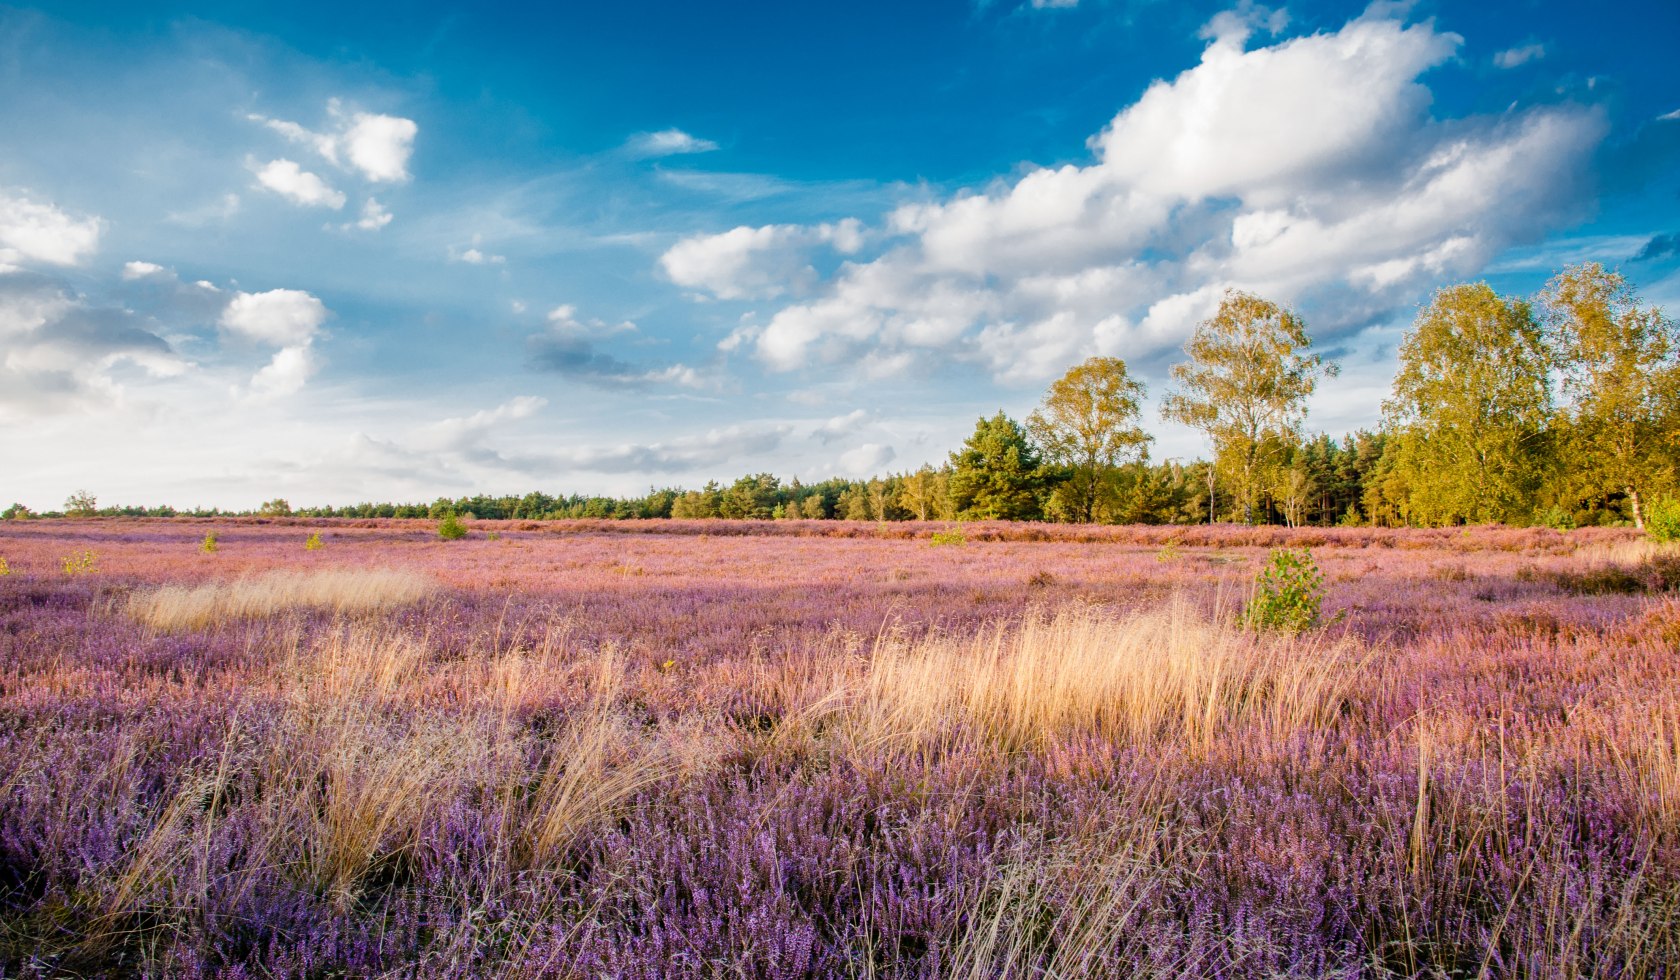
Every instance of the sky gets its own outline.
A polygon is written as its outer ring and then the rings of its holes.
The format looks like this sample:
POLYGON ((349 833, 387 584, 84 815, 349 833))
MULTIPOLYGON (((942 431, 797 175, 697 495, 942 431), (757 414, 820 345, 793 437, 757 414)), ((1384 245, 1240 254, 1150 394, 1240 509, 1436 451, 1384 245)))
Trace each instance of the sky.
POLYGON ((1171 3, 1160 0, 775 3, 284 5, 225 2, 0 7, 0 501, 53 510, 80 489, 108 504, 249 507, 278 496, 298 506, 490 493, 636 493, 765 471, 805 481, 903 471, 943 460, 986 414, 1028 415, 1052 380, 1089 355, 1120 356, 1147 387, 1154 460, 1205 455, 1200 437, 1155 416, 1184 342, 1228 288, 1251 291, 1295 308, 1340 373, 1313 396, 1307 428, 1337 435, 1379 424, 1399 341, 1435 288, 1469 280, 1528 296, 1565 265, 1594 260, 1623 271, 1650 303, 1680 312, 1680 4, 1171 3))

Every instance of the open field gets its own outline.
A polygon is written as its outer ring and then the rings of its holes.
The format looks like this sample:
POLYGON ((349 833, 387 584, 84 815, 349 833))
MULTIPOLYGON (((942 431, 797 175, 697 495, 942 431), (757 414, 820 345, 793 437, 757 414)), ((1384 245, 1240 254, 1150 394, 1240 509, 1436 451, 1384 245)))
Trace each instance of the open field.
POLYGON ((461 977, 1676 977, 1680 957, 1680 557, 1621 531, 1070 527, 970 523, 955 543, 934 543, 941 525, 780 522, 475 523, 467 541, 438 542, 429 522, 97 521, 0 523, 0 853, 0 976, 461 977), (1298 637, 1256 636, 1235 625, 1248 586, 1272 546, 1310 546, 1325 577, 1327 626, 1298 637))

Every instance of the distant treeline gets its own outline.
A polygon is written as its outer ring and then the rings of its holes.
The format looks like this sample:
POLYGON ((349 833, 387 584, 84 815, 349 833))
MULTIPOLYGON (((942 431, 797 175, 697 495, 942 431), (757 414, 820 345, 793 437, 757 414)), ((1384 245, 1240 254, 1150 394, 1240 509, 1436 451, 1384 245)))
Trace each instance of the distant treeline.
MULTIPOLYGON (((604 519, 1004 520, 1118 524, 1279 523, 1291 525, 1437 526, 1490 523, 1567 527, 1644 522, 1655 504, 1671 521, 1680 495, 1680 332, 1660 308, 1643 307, 1623 276, 1592 263, 1564 270, 1533 298, 1501 296, 1484 283, 1444 287, 1421 309, 1402 345, 1380 432, 1358 431, 1339 440, 1303 432, 1309 396, 1338 369, 1314 354, 1303 321, 1290 310, 1251 294, 1229 291, 1212 317, 1197 326, 1162 404, 1162 417, 1200 429, 1212 444, 1212 460, 1151 462, 1140 410, 1146 391, 1118 357, 1091 357, 1054 382, 1023 425, 1002 412, 978 420, 974 433, 940 465, 862 480, 833 479, 807 484, 763 472, 695 489, 652 489, 641 497, 523 495, 440 498, 428 504, 373 503, 295 509, 279 498, 252 512, 133 507, 102 508, 84 491, 65 501, 69 516, 283 516, 363 518, 604 519)), ((34 516, 14 504, 5 518, 34 516)))

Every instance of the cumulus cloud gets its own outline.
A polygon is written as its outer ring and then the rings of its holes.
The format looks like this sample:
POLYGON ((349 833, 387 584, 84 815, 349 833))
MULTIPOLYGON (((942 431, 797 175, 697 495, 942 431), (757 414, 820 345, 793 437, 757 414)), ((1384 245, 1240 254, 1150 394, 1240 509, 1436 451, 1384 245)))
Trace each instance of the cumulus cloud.
POLYGON ((153 378, 178 375, 190 366, 141 318, 127 309, 96 306, 57 280, 33 272, 0 272, 0 417, 36 416, 121 403, 125 390, 117 374, 124 365, 134 365, 153 378))
POLYGON ((818 274, 808 259, 811 249, 825 243, 844 256, 857 252, 865 242, 861 224, 855 218, 835 223, 812 226, 788 225, 742 226, 720 234, 691 236, 678 242, 661 256, 660 263, 668 278, 680 285, 705 290, 720 299, 767 298, 798 291, 815 281, 818 274))
POLYGON ((1417 302, 1419 289, 1444 277, 1471 275, 1503 248, 1532 239, 1581 212, 1588 158, 1606 129, 1600 113, 1564 105, 1483 118, 1437 120, 1430 115, 1431 93, 1419 78, 1458 52, 1459 36, 1372 13, 1339 29, 1248 48, 1253 31, 1281 29, 1281 14, 1249 4, 1209 24, 1201 62, 1172 79, 1157 81, 1090 140, 1089 163, 1034 169, 986 188, 900 206, 877 227, 770 225, 684 239, 660 258, 670 280, 725 300, 794 297, 747 334, 761 360, 777 371, 835 362, 872 376, 903 372, 931 358, 968 360, 1008 383, 1041 380, 1090 353, 1149 357, 1176 347, 1227 287, 1245 288, 1304 308, 1320 340, 1346 334, 1417 302), (847 257, 824 276, 809 258, 825 242, 847 257))
POLYGON ((447 418, 432 424, 421 431, 420 443, 428 449, 466 452, 482 448, 486 437, 498 426, 531 417, 547 405, 547 399, 535 396, 517 396, 492 409, 482 410, 467 416, 447 418))
POLYGON ((654 132, 635 133, 625 144, 627 150, 633 157, 648 158, 716 151, 719 145, 713 141, 696 137, 680 129, 671 128, 654 132))
POLYGON ((280 346, 295 346, 311 343, 329 314, 324 304, 308 292, 290 289, 275 289, 260 293, 238 292, 229 303, 220 320, 222 327, 240 336, 260 342, 280 346))
POLYGON ((102 224, 98 217, 75 217, 52 204, 38 201, 29 197, 0 190, 0 268, 23 263, 39 263, 58 266, 76 266, 97 250, 102 224))
POLYGON ((447 254, 450 261, 473 265, 495 265, 504 264, 506 260, 505 256, 484 251, 475 245, 462 249, 452 246, 448 250, 447 254))
POLYGON ((172 278, 172 274, 162 266, 154 263, 143 261, 131 261, 124 264, 120 277, 124 281, 134 281, 147 278, 168 276, 172 278))
POLYGON ((302 290, 276 289, 260 293, 237 292, 230 301, 218 321, 222 329, 242 338, 279 347, 268 364, 253 376, 250 383, 250 395, 260 398, 285 396, 299 391, 320 368, 320 359, 312 346, 330 312, 319 299, 302 290))
POLYGON ((573 305, 563 304, 548 312, 546 330, 527 337, 527 351, 530 365, 538 370, 555 373, 601 387, 634 388, 668 385, 690 388, 704 387, 710 382, 700 371, 682 364, 652 367, 627 362, 600 348, 603 343, 617 337, 638 332, 635 324, 629 321, 612 323, 599 319, 582 319, 573 305))
POLYGON ((292 202, 304 206, 316 206, 327 207, 335 210, 342 209, 346 201, 346 195, 335 189, 318 175, 302 169, 297 162, 280 157, 254 169, 259 184, 292 202))
POLYGON ((339 99, 331 99, 327 105, 328 127, 323 131, 311 130, 295 122, 253 114, 247 117, 293 142, 308 147, 334 165, 357 172, 370 182, 401 182, 409 179, 408 164, 418 132, 418 124, 412 119, 382 114, 348 110, 339 99))

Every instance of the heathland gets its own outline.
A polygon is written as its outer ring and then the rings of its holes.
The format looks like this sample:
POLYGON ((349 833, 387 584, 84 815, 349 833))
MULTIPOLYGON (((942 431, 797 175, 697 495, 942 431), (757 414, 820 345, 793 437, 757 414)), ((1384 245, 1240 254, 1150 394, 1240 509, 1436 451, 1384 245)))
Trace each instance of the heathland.
POLYGON ((309 977, 1667 977, 1680 956, 1680 553, 1627 529, 1144 527, 811 521, 465 522, 463 540, 440 541, 432 521, 35 520, 0 527, 0 976, 309 977), (1322 576, 1320 617, 1300 633, 1250 628, 1241 615, 1274 548, 1307 549, 1322 576))

